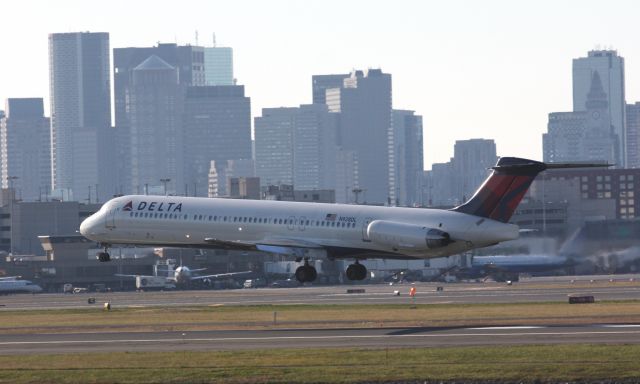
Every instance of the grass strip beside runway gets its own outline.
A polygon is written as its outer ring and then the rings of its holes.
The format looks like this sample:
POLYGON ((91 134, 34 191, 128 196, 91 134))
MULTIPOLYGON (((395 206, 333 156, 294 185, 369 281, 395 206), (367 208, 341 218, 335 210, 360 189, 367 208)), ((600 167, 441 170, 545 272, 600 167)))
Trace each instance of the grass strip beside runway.
POLYGON ((458 382, 466 380, 525 382, 568 382, 584 380, 629 380, 640 377, 640 345, 555 345, 541 346, 460 347, 414 349, 295 349, 228 352, 198 352, 110 353, 0 356, 0 383, 208 383, 288 383, 292 382, 325 383, 348 383, 399 380, 454 380, 458 382))
POLYGON ((230 329, 262 329, 303 327, 324 328, 350 327, 448 326, 502 325, 531 325, 607 323, 640 323, 640 301, 624 301, 619 302, 599 302, 592 304, 571 305, 566 303, 465 304, 432 304, 418 305, 413 308, 408 304, 378 305, 269 305, 247 306, 118 308, 116 303, 113 310, 107 312, 96 306, 80 309, 17 311, 1 311, 0 333, 37 333, 110 331, 138 331, 151 330, 184 331, 230 329))

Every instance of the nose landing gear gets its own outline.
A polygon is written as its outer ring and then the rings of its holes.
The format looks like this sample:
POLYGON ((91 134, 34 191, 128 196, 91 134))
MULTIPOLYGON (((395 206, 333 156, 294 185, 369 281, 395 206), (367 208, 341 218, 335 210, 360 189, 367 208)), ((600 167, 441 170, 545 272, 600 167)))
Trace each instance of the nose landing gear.
POLYGON ((111 260, 110 255, 108 252, 109 246, 108 244, 104 244, 104 252, 99 252, 97 255, 97 259, 101 262, 108 262, 111 260))

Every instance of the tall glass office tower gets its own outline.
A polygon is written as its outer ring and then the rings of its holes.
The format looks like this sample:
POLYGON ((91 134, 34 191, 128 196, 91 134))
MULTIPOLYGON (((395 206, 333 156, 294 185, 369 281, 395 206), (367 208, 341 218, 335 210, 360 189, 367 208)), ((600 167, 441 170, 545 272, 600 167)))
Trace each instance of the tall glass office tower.
POLYGON ((78 32, 80 33, 55 33, 49 35, 49 55, 51 118, 52 187, 64 199, 82 200, 89 193, 101 201, 113 192, 113 180, 110 171, 110 154, 113 149, 113 131, 111 127, 109 62, 109 33, 78 32))

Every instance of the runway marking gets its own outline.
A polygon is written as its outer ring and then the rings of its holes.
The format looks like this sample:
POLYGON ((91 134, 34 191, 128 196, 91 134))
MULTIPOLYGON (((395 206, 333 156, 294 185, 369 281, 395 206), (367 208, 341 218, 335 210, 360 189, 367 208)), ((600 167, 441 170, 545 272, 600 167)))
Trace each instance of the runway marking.
POLYGON ((94 340, 64 340, 0 342, 0 346, 5 346, 61 344, 71 345, 90 344, 146 343, 163 343, 212 342, 275 341, 300 340, 329 340, 352 339, 394 339, 411 338, 415 337, 420 338, 445 338, 478 337, 484 336, 489 337, 511 337, 534 336, 559 336, 608 335, 616 334, 627 335, 640 335, 640 331, 579 331, 575 332, 530 332, 508 333, 469 333, 447 334, 427 334, 393 335, 338 335, 316 336, 279 336, 257 337, 224 337, 202 338, 187 338, 144 339, 94 340))
POLYGON ((477 330, 501 330, 520 329, 537 329, 548 328, 544 326, 497 326, 495 327, 484 327, 468 328, 466 329, 477 330))
MULTIPOLYGON (((477 293, 469 294, 465 294, 465 291, 458 291, 447 293, 439 293, 432 291, 416 291, 416 297, 425 299, 434 298, 471 298, 480 297, 529 296, 545 296, 560 295, 565 296, 576 290, 568 288, 562 290, 527 292, 497 292, 490 294, 481 294, 477 293)), ((388 296, 396 296, 391 293, 371 293, 356 295, 360 299, 364 299, 375 300, 381 298, 385 298, 388 296)), ((637 293, 639 289, 634 289, 630 290, 616 290, 613 292, 610 290, 600 291, 588 291, 592 294, 604 294, 637 293)), ((323 294, 317 296, 319 297, 357 297, 352 294, 341 294, 323 294)))

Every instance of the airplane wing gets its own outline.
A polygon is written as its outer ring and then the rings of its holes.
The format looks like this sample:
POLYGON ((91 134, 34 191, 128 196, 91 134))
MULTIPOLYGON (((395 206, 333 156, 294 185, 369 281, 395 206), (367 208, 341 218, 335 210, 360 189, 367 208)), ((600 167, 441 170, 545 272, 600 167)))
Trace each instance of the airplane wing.
POLYGON ((349 258, 360 257, 367 258, 397 256, 389 253, 372 251, 368 249, 349 248, 326 246, 304 240, 292 238, 281 238, 267 238, 260 241, 252 242, 236 240, 222 240, 214 238, 205 238, 205 242, 213 248, 222 249, 253 251, 261 251, 295 257, 305 257, 309 250, 315 249, 320 250, 325 250, 336 258, 349 258))
POLYGON ((298 239, 284 238, 268 238, 258 242, 231 241, 215 239, 216 238, 206 238, 205 242, 215 247, 219 247, 223 249, 262 251, 267 252, 297 257, 304 257, 309 249, 324 249, 324 247, 318 244, 298 239))
POLYGON ((135 279, 136 278, 139 276, 143 278, 148 277, 153 277, 151 276, 140 275, 136 275, 118 274, 113 275, 117 277, 131 278, 135 279))
POLYGON ((6 277, 0 277, 0 281, 7 281, 19 279, 22 277, 20 276, 8 276, 6 277))
POLYGON ((243 271, 241 272, 237 272, 225 273, 209 275, 197 276, 193 276, 192 275, 191 280, 213 279, 220 279, 224 278, 235 277, 252 274, 254 272, 252 271, 243 271))
POLYGON ((205 238, 204 241, 209 245, 215 248, 221 249, 240 250, 257 250, 255 243, 238 241, 228 240, 224 240, 213 238, 205 238))

